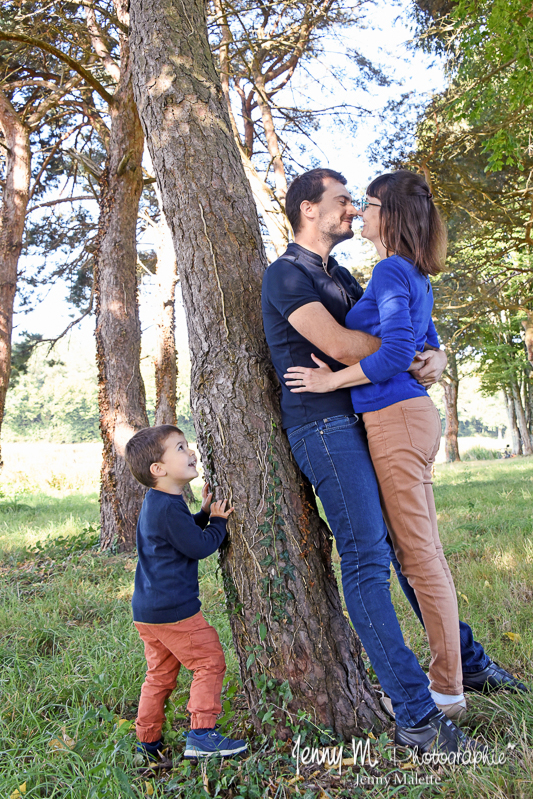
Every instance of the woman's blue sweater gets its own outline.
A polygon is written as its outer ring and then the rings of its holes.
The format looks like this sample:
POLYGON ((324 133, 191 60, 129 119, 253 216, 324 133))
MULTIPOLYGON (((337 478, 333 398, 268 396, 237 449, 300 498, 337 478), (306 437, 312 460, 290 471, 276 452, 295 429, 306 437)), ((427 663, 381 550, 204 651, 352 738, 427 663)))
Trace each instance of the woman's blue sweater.
POLYGON ((346 318, 346 326, 350 329, 363 331, 381 338, 382 342, 378 351, 359 361, 364 373, 372 383, 352 387, 351 392, 353 406, 356 413, 378 410, 405 399, 428 395, 427 391, 406 370, 413 360, 417 351, 423 351, 426 343, 434 347, 439 347, 438 337, 431 317, 433 305, 433 292, 428 278, 422 275, 412 262, 398 255, 393 255, 379 262, 375 267, 370 281, 363 296, 350 311, 346 318))

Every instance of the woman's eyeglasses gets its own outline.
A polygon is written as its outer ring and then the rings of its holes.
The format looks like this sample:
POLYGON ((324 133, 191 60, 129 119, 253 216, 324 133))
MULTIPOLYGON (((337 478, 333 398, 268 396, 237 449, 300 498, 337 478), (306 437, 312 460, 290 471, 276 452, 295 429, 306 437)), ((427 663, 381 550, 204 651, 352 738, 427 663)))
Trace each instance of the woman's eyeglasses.
POLYGON ((361 211, 365 211, 369 205, 370 206, 381 207, 381 205, 376 203, 369 202, 366 198, 361 198, 359 204, 361 211))

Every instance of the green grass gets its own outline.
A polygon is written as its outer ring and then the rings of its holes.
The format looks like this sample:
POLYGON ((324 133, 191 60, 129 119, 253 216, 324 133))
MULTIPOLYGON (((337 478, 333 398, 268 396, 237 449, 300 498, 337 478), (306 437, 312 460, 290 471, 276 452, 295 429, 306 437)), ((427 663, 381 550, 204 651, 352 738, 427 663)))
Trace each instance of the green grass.
MULTIPOLYGON (((173 748, 175 769, 152 773, 135 759, 132 726, 145 669, 142 644, 132 623, 130 606, 135 560, 132 556, 99 553, 96 548, 98 513, 96 477, 86 478, 77 491, 69 471, 56 470, 52 480, 20 470, 7 475, 0 500, 0 653, 3 667, 0 676, 0 797, 9 797, 25 782, 27 797, 71 797, 75 799, 139 796, 198 798, 217 795, 225 799, 299 796, 306 797, 400 796, 405 797, 531 797, 533 710, 531 697, 498 696, 471 700, 469 727, 500 747, 515 742, 512 766, 467 768, 437 772, 440 782, 435 786, 421 784, 357 785, 357 770, 347 766, 341 776, 313 764, 302 769, 302 781, 295 780, 295 765, 288 745, 252 733, 241 688, 215 555, 200 564, 203 610, 220 635, 228 663, 224 728, 229 733, 250 736, 251 754, 247 759, 197 767, 181 760, 190 674, 183 670, 170 705, 165 736, 173 748)), ((533 488, 533 459, 515 459, 438 467, 435 488, 441 534, 459 594, 460 612, 493 658, 525 680, 532 680, 533 610, 533 525, 531 507, 533 488)), ((430 658, 424 634, 393 578, 392 591, 406 639, 426 668, 430 658)), ((381 766, 365 774, 417 774, 421 780, 431 773, 427 768, 414 771, 390 768, 390 750, 384 736, 377 744, 381 766)))

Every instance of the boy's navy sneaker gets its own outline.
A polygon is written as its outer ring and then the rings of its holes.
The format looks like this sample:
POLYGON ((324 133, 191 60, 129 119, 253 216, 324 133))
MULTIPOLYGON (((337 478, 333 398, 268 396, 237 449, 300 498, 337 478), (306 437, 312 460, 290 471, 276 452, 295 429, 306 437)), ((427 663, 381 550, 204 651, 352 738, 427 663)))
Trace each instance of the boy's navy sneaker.
POLYGON ((241 753, 247 750, 247 743, 243 740, 233 739, 222 736, 215 728, 205 733, 198 735, 195 730, 190 730, 187 736, 184 758, 189 759, 196 759, 214 755, 222 757, 231 757, 241 753))
POLYGON ((163 740, 159 739, 158 741, 152 742, 142 742, 138 741, 137 744, 136 751, 139 753, 145 754, 157 761, 164 748, 163 740))

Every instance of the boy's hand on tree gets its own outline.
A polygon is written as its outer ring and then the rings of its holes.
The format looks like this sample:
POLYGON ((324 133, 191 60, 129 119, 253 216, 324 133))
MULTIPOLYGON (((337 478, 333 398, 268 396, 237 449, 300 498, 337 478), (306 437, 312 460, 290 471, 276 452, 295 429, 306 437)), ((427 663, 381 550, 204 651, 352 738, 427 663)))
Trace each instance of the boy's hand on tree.
POLYGON ((211 502, 213 495, 209 490, 209 483, 205 483, 202 489, 202 503, 201 510, 208 514, 210 513, 211 502))
POLYGON ((232 512, 234 511, 234 507, 232 507, 227 510, 225 508, 227 500, 219 500, 211 505, 211 517, 221 517, 227 519, 232 512))

